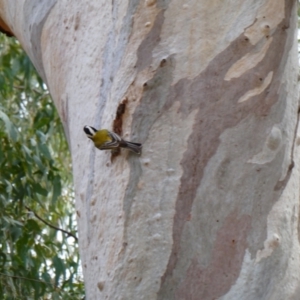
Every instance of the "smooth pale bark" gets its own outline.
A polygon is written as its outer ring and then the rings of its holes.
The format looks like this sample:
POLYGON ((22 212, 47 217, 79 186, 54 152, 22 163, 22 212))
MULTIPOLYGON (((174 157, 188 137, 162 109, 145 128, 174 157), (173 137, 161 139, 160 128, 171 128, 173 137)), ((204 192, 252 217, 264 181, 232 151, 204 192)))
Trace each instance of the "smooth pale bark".
POLYGON ((48 86, 65 128, 72 154, 79 232, 80 250, 88 299, 279 299, 299 299, 299 158, 297 74, 298 70, 296 29, 297 25, 296 1, 289 0, 213 1, 201 0, 181 1, 129 0, 110 1, 0 0, 0 17, 20 41, 48 86), (82 131, 83 125, 119 130, 125 138, 144 143, 141 157, 123 151, 111 161, 111 152, 97 151, 82 131), (124 110, 124 114, 116 113, 121 102, 124 110))

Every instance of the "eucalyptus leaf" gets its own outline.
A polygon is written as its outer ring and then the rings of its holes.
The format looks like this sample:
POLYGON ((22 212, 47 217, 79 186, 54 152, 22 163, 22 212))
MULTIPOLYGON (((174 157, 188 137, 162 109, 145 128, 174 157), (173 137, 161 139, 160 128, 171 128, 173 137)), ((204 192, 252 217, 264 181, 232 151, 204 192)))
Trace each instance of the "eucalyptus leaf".
POLYGON ((9 137, 15 142, 17 139, 17 135, 18 137, 17 131, 7 115, 2 111, 0 109, 0 119, 2 119, 4 121, 6 130, 9 137))
POLYGON ((46 196, 48 195, 48 191, 42 187, 39 183, 34 183, 33 186, 34 192, 41 195, 46 196))
POLYGON ((55 204, 55 203, 57 200, 57 199, 61 194, 61 183, 60 178, 59 176, 55 176, 53 182, 53 190, 52 203, 55 204))
POLYGON ((63 262, 62 259, 55 255, 52 261, 53 265, 55 269, 55 286, 57 286, 59 282, 60 277, 65 274, 65 267, 63 262))

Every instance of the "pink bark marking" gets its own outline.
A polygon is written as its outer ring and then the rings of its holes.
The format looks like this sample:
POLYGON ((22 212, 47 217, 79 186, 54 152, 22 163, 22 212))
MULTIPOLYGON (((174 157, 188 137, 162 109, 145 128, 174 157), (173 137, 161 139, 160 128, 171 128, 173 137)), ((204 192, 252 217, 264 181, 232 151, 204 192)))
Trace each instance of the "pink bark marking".
POLYGON ((236 280, 239 274, 245 251, 247 247, 247 234, 251 227, 251 217, 246 215, 239 216, 236 211, 228 215, 224 223, 222 228, 218 231, 212 253, 211 263, 206 267, 201 267, 195 256, 192 260, 187 271, 185 279, 181 282, 176 293, 176 299, 185 300, 211 300, 216 299, 225 294, 236 280))

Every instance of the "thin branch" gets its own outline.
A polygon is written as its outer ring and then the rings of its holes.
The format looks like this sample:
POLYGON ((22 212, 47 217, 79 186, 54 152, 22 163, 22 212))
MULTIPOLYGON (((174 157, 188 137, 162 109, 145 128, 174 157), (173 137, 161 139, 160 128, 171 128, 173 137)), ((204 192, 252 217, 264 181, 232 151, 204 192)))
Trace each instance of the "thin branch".
POLYGON ((35 216, 35 217, 48 226, 54 229, 62 232, 74 238, 76 242, 78 242, 78 238, 73 234, 70 232, 55 226, 49 223, 45 220, 43 219, 35 212, 27 206, 25 204, 25 208, 29 211, 32 212, 35 216))
POLYGON ((33 91, 40 95, 44 96, 48 96, 51 94, 47 91, 40 91, 36 88, 32 88, 33 91))
POLYGON ((20 276, 11 275, 0 272, 0 275, 12 278, 18 279, 22 279, 30 281, 33 281, 46 284, 51 284, 44 281, 35 279, 33 279, 29 278, 20 276))
POLYGON ((24 86, 21 86, 13 85, 14 90, 15 89, 24 90, 24 86))

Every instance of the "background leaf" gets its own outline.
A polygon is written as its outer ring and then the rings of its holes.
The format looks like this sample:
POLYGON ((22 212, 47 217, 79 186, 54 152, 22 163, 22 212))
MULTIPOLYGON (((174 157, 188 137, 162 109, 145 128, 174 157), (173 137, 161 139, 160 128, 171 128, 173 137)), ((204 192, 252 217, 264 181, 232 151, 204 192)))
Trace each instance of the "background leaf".
POLYGON ((0 283, 0 289, 1 299, 82 299, 84 295, 84 288, 80 265, 77 240, 48 225, 50 224, 76 235, 76 215, 74 209, 74 196, 71 169, 71 159, 61 123, 46 86, 38 75, 17 41, 0 34, 0 169, 0 283), (36 214, 40 217, 44 222, 37 218, 36 214))

